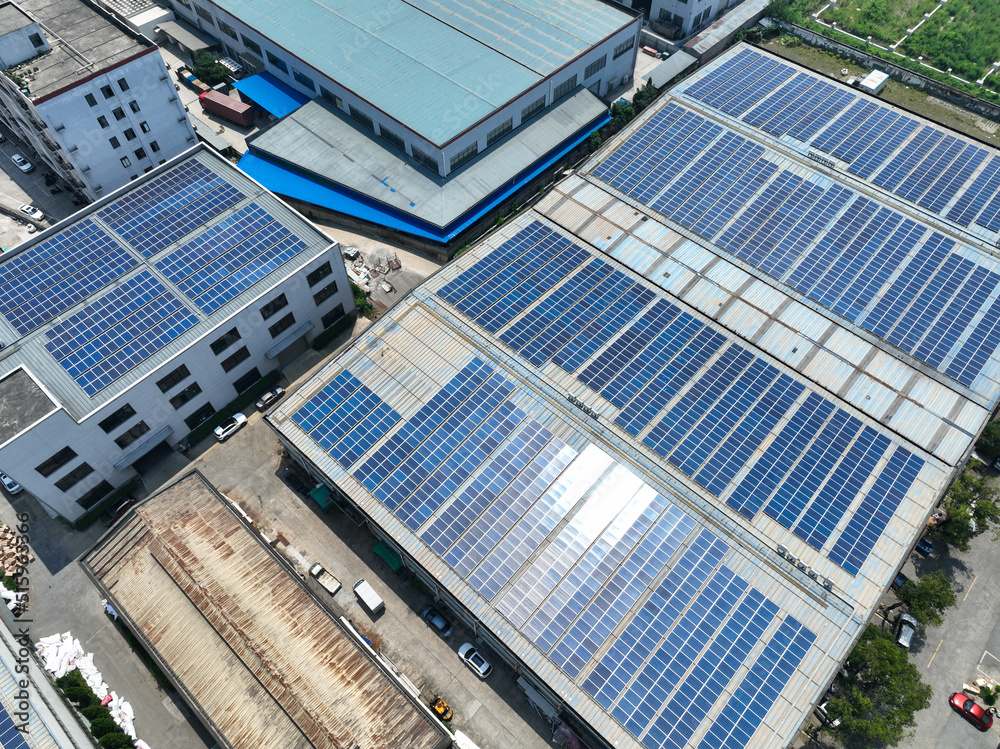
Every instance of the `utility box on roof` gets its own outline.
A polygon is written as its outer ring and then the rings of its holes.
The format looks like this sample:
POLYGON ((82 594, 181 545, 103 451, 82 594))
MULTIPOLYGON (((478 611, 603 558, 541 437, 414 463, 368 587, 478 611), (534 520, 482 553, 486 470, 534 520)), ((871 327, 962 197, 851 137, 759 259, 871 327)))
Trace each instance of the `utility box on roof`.
POLYGON ((873 70, 863 79, 862 79, 858 85, 865 93, 872 95, 877 95, 881 93, 890 77, 885 73, 877 70, 873 70))

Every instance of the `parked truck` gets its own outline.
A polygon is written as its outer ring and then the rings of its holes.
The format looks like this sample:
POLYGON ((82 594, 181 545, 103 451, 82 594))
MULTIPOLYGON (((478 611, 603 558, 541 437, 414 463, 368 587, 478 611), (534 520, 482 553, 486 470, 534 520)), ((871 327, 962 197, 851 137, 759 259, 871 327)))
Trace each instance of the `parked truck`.
POLYGON ((358 599, 371 615, 376 615, 383 611, 385 607, 381 598, 367 581, 362 578, 355 582, 353 586, 354 591, 358 599))
POLYGON ((342 586, 339 580, 323 568, 319 563, 315 563, 309 569, 309 574, 317 580, 331 595, 335 595, 341 588, 342 586))
POLYGON ((199 95, 199 101, 204 111, 215 114, 243 127, 249 127, 253 125, 255 117, 252 106, 214 90, 209 90, 199 95))

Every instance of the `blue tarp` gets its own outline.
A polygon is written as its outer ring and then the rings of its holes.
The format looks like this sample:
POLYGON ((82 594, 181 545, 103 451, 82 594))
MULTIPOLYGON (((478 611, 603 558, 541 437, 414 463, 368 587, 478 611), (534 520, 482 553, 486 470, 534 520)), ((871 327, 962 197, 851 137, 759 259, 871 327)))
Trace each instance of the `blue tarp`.
POLYGON ((283 83, 266 71, 237 81, 232 85, 245 97, 251 100, 270 114, 279 119, 295 111, 310 101, 310 97, 300 93, 283 83))
POLYGON ((378 225, 442 243, 448 242, 481 217, 551 166, 586 139, 591 132, 610 122, 610 117, 605 115, 523 172, 502 190, 494 193, 443 230, 409 216, 350 190, 318 178, 311 178, 291 168, 251 152, 246 152, 238 163, 239 168, 273 192, 322 207, 378 225))

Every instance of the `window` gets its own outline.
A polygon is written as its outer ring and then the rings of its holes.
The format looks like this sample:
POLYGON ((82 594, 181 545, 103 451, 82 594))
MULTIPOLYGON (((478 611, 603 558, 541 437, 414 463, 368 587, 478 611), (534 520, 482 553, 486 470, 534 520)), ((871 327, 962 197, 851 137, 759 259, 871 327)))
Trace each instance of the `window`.
POLYGON ((130 404, 126 404, 111 414, 99 423, 100 428, 106 433, 110 433, 119 426, 127 421, 137 413, 130 404))
POLYGON ((93 472, 93 468, 88 463, 84 462, 63 477, 55 483, 57 488, 64 492, 66 491, 88 475, 93 472))
POLYGON ((147 173, 151 171, 152 171, 153 166, 148 166, 143 169, 143 173, 147 173))
POLYGON ((439 170, 439 166, 437 162, 422 150, 411 144, 411 152, 414 159, 423 165, 437 173, 439 170))
POLYGON ((508 119, 492 130, 487 133, 487 147, 489 147, 499 140, 512 130, 512 119, 508 119))
POLYGON ((221 362, 221 366, 225 372, 229 372, 239 364, 250 357, 250 354, 247 347, 243 346, 238 350, 221 362))
POLYGON ((318 306, 331 297, 337 292, 338 288, 335 281, 329 284, 316 293, 314 295, 314 301, 316 306, 318 306))
POLYGON ((272 338, 276 337, 284 331, 294 325, 295 321, 293 313, 289 313, 275 324, 269 327, 269 332, 272 338))
POLYGON ((255 367, 236 380, 233 384, 237 394, 242 394, 261 378, 259 370, 255 367))
POLYGON ((114 92, 111 86, 105 85, 100 89, 105 99, 109 99, 114 96, 114 92))
POLYGON ((338 304, 335 308, 321 318, 321 324, 324 330, 328 328, 341 319, 345 315, 343 304, 338 304))
POLYGON ((119 79, 117 83, 121 91, 124 92, 129 90, 129 86, 126 79, 124 78, 119 79))
POLYGON ((214 26, 214 20, 212 14, 207 10, 197 6, 195 6, 195 10, 198 16, 208 23, 214 26))
POLYGON ((125 114, 122 108, 116 107, 112 112, 116 119, 120 121, 125 118, 125 114))
MULTIPOLYGON (((156 141, 151 141, 149 145, 150 145, 151 151, 155 153, 159 151, 161 149, 156 141)), ((164 163, 162 160, 160 163, 164 163)))
POLYGON ((128 128, 124 130, 124 134, 127 140, 131 141, 137 137, 133 129, 132 128, 128 128))
POLYGON ((315 84, 309 77, 298 71, 293 68, 292 73, 294 80, 313 91, 315 91, 315 84))
POLYGON ((172 406, 176 409, 178 409, 203 391, 202 390, 196 381, 180 392, 169 401, 172 406))
POLYGON ((332 270, 330 262, 325 263, 309 273, 306 277, 307 282, 310 287, 314 286, 318 282, 332 273, 332 270))
POLYGON ((554 90, 553 95, 553 101, 556 101, 572 91, 577 86, 577 75, 574 74, 573 76, 557 86, 554 90))
POLYGON ((342 99, 328 90, 324 87, 320 85, 320 90, 322 98, 338 107, 338 108, 344 109, 344 103, 342 99))
POLYGON ((209 403, 206 404, 187 417, 184 420, 189 429, 194 429, 208 419, 215 413, 215 408, 209 403))
POLYGON ((119 139, 116 137, 110 137, 109 142, 113 148, 117 149, 121 146, 119 139))
POLYGON ((288 301, 284 293, 265 305, 259 310, 264 320, 268 319, 281 309, 288 305, 288 301))
POLYGON ((266 54, 267 59, 270 63, 283 72, 287 74, 288 72, 288 68, 285 62, 268 51, 266 54))
POLYGON ((450 160, 450 171, 454 171, 466 163, 478 154, 478 142, 474 142, 454 156, 450 160))
POLYGON ((229 36, 234 39, 238 39, 238 35, 235 29, 231 26, 220 19, 219 19, 217 23, 220 30, 229 36))
POLYGON ((140 111, 140 107, 136 101, 132 99, 129 103, 130 110, 134 113, 138 113, 140 111))
POLYGON ((45 46, 45 44, 41 36, 37 33, 33 33, 29 35, 29 41, 34 47, 39 48, 45 46))
POLYGON ((146 121, 142 121, 139 125, 140 129, 143 133, 148 133, 150 132, 150 128, 147 122, 146 121))
POLYGON ((134 155, 135 155, 137 159, 143 159, 147 157, 147 156, 143 148, 140 147, 134 151, 134 155))
POLYGON ((121 157, 120 161, 121 161, 122 166, 128 169, 131 165, 130 159, 127 157, 121 157))
POLYGON ((210 344, 214 354, 218 355, 237 341, 241 339, 241 335, 236 327, 235 327, 210 344))
POLYGON ((109 128, 109 123, 106 117, 102 116, 98 116, 97 120, 99 124, 102 128, 109 128))
POLYGON ((91 108, 92 107, 96 106, 97 102, 96 98, 93 94, 89 93, 85 95, 85 100, 91 108))
POLYGON ((115 439, 116 444, 121 448, 125 448, 151 429, 144 420, 140 422, 115 439))
POLYGON ((44 477, 49 476, 78 455, 67 445, 34 469, 44 477))
POLYGON ((603 55, 602 57, 586 67, 584 77, 585 80, 590 78, 606 66, 607 56, 603 55))
POLYGON ((356 121, 369 130, 373 132, 375 130, 372 118, 354 106, 350 104, 349 109, 351 115, 356 121))
POLYGON ((161 392, 165 393, 174 386, 190 376, 190 372, 186 366, 182 364, 156 383, 161 392))
POLYGON ((391 145, 405 153, 405 143, 399 135, 383 126, 380 124, 379 129, 381 137, 391 145))
POLYGON ((523 109, 521 113, 521 120, 522 124, 529 119, 541 111, 545 106, 545 97, 542 97, 523 109))
POLYGON ((241 35, 241 39, 245 47, 252 52, 258 56, 262 56, 262 51, 260 46, 255 42, 245 36, 241 35))
POLYGON ((95 505, 101 500, 111 493, 114 489, 106 480, 102 480, 99 484, 75 501, 87 510, 95 505))
POLYGON ((614 47, 613 59, 617 59, 633 48, 635 43, 635 38, 633 37, 614 47))

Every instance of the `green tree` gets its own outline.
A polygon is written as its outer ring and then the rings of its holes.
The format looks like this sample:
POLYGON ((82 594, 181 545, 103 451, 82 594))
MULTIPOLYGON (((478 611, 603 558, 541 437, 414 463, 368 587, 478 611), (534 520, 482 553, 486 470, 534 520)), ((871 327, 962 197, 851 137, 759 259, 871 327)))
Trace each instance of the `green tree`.
POLYGON ((599 131, 595 130, 590 135, 588 139, 588 147, 591 152, 598 150, 601 146, 603 142, 599 131))
POLYGON ((192 53, 192 72, 197 79, 210 86, 214 86, 227 80, 230 75, 229 69, 219 63, 215 55, 204 50, 199 50, 192 53))
POLYGON ((646 84, 638 89, 633 98, 633 105, 636 111, 641 111, 651 104, 658 96, 659 92, 649 79, 646 84))
POLYGON ((940 626, 943 622, 943 614, 946 609, 952 607, 956 602, 956 596, 951 583, 942 571, 935 571, 922 576, 918 581, 908 580, 903 586, 899 593, 899 599, 907 605, 910 614, 922 625, 940 626))
POLYGON ((131 749, 134 744, 131 738, 127 735, 123 733, 110 733, 101 737, 99 741, 100 745, 105 749, 131 749))
POLYGON ((109 714, 105 717, 103 717, 93 720, 90 724, 90 730, 94 737, 99 739, 107 734, 121 732, 121 729, 109 714))
POLYGON ((936 534, 945 541, 966 553, 972 539, 988 530, 995 530, 1000 520, 1000 493, 988 478, 973 469, 980 463, 970 463, 952 485, 943 503, 948 515, 947 521, 936 530, 936 534))
POLYGON ((635 110, 633 106, 626 101, 621 100, 615 102, 611 108, 611 114, 614 125, 619 128, 623 127, 635 117, 635 110))
POLYGON ((982 433, 976 444, 976 448, 990 457, 995 457, 1000 456, 1000 419, 989 423, 982 433))
POLYGON ((841 690, 829 701, 828 714, 832 720, 841 719, 841 724, 835 729, 829 729, 841 736, 848 745, 868 746, 875 744, 894 746, 911 736, 915 725, 914 714, 918 711, 929 707, 933 689, 921 680, 920 675, 903 650, 897 646, 891 633, 876 626, 869 624, 845 664, 848 675, 842 682, 841 690))

